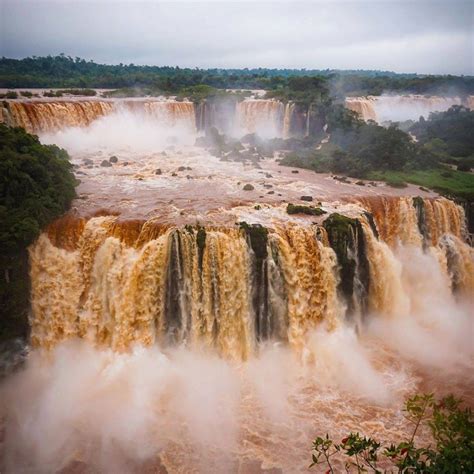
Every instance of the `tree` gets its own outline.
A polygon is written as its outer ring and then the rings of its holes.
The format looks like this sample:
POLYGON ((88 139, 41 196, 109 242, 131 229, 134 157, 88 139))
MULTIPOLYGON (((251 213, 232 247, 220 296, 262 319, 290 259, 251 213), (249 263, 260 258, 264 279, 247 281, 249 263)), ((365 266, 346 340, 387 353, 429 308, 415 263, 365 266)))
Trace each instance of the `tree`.
POLYGON ((474 473, 474 420, 471 408, 462 407, 462 401, 450 395, 437 401, 432 394, 412 396, 405 403, 405 419, 414 426, 409 439, 385 446, 374 439, 355 433, 351 433, 342 439, 341 443, 334 443, 327 433, 325 437, 317 437, 313 442, 312 462, 310 467, 321 464, 327 464, 329 473, 335 473, 330 459, 337 455, 345 457, 346 470, 354 470, 359 473, 368 472, 378 473, 387 472, 410 473, 474 473), (418 447, 415 442, 416 436, 422 424, 429 426, 435 446, 418 447), (384 464, 384 470, 379 466, 384 464))

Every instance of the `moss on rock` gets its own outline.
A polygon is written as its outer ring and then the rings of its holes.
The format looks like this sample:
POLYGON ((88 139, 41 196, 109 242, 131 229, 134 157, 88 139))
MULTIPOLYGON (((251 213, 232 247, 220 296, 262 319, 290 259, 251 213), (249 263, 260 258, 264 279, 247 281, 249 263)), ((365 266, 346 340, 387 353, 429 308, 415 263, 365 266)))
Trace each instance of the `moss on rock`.
POLYGON ((325 211, 319 207, 308 206, 300 205, 295 205, 291 203, 290 202, 287 206, 287 213, 291 215, 298 214, 303 214, 307 215, 318 216, 326 214, 326 211, 325 211))

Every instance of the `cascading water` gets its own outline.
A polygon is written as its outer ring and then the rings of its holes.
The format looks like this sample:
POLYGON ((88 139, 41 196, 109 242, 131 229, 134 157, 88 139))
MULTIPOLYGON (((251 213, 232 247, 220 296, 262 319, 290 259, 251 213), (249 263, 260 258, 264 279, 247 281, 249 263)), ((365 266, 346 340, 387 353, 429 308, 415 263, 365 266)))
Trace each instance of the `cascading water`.
POLYGON ((9 104, 10 118, 11 125, 24 127, 29 133, 48 132, 55 131, 62 128, 74 126, 87 126, 100 117, 109 114, 113 111, 113 104, 109 102, 97 101, 43 102, 21 102, 13 101, 9 104))
POLYGON ((236 124, 240 134, 255 133, 263 137, 277 137, 281 136, 283 128, 285 110, 285 106, 281 102, 273 100, 255 99, 248 99, 237 103, 236 109, 236 124))
POLYGON ((364 120, 373 120, 381 123, 388 121, 418 120, 420 116, 428 117, 431 112, 442 112, 447 110, 453 105, 463 105, 472 109, 473 96, 469 96, 465 99, 458 97, 426 96, 416 95, 383 95, 381 96, 353 97, 348 97, 345 101, 346 107, 355 112, 364 120))
POLYGON ((290 345, 300 350, 304 348, 306 334, 320 323, 331 329, 342 321, 345 307, 351 312, 372 311, 382 314, 402 314, 410 311, 410 292, 403 284, 402 266, 395 253, 398 246, 411 246, 441 255, 440 264, 445 261, 453 289, 467 296, 474 288, 472 250, 463 240, 463 210, 447 199, 428 200, 407 198, 364 200, 363 205, 374 217, 377 229, 363 213, 358 219, 327 219, 324 227, 282 224, 268 230, 250 227, 250 236, 263 232, 260 243, 247 239, 245 230, 226 228, 185 228, 162 227, 151 221, 130 227, 115 217, 95 217, 79 224, 74 223, 72 232, 65 232, 60 220, 31 249, 32 303, 33 308, 31 341, 35 346, 50 347, 73 336, 89 338, 98 344, 122 351, 137 342, 147 345, 175 343, 204 344, 233 359, 246 359, 255 351, 257 340, 275 338, 289 341, 290 345), (420 204, 424 210, 422 219, 416 214, 420 204))
POLYGON ((5 122, 12 126, 21 126, 30 133, 53 132, 70 127, 86 127, 102 117, 121 112, 131 112, 155 120, 168 126, 173 126, 179 123, 185 125, 194 131, 196 127, 194 109, 194 103, 188 102, 145 100, 78 100, 62 101, 10 101, 7 109, 2 109, 6 117, 5 122))
POLYGON ((113 100, 105 99, 100 100, 14 101, 8 101, 8 108, 2 108, 2 121, 12 126, 20 126, 31 133, 55 132, 71 127, 87 127, 100 118, 114 113, 127 112, 138 114, 167 126, 183 125, 192 131, 202 131, 214 126, 227 133, 242 135, 249 133, 256 133, 268 138, 277 137, 290 138, 292 134, 295 107, 293 103, 284 104, 276 100, 248 99, 241 102, 223 103, 206 102, 197 105, 191 102, 167 100, 133 99, 121 99, 113 100))

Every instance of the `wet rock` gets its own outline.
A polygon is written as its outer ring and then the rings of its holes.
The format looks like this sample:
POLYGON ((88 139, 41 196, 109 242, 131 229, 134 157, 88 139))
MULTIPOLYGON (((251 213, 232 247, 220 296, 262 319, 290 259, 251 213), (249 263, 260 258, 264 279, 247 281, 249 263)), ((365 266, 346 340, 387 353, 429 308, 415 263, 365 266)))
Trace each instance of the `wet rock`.
POLYGON ((272 190, 273 191, 270 191, 266 194, 274 194, 276 193, 272 190))
POLYGON ((118 161, 118 160, 117 156, 114 155, 110 157, 109 160, 110 163, 117 163, 118 161))
POLYGON ((190 175, 186 175, 186 178, 189 180, 194 178, 190 175))
POLYGON ((128 163, 130 162, 126 161, 122 163, 122 166, 127 166, 130 164, 128 163))
POLYGON ((186 169, 187 170, 189 171, 193 169, 191 167, 187 166, 186 169))
POLYGON ((172 175, 170 176, 174 177, 178 176, 177 173, 172 173, 172 175))
POLYGON ((94 161, 88 158, 84 158, 86 159, 83 159, 83 164, 86 165, 93 165, 94 162, 92 162, 94 161))
POLYGON ((356 181, 355 184, 361 186, 365 186, 365 182, 360 180, 358 181, 356 181))
POLYGON ((308 195, 304 195, 300 197, 300 200, 304 201, 311 202, 313 201, 313 197, 308 195))
POLYGON ((255 189, 253 185, 249 184, 245 184, 243 188, 244 191, 251 191, 255 189))
POLYGON ((186 167, 182 166, 181 165, 178 169, 179 172, 186 170, 186 167))
POLYGON ((155 170, 155 175, 162 175, 162 170, 159 168, 155 170))
POLYGON ((291 173, 296 174, 300 173, 299 172, 298 170, 292 170, 291 173))
POLYGON ((100 166, 103 167, 111 167, 112 165, 108 160, 104 160, 102 161, 100 166))
POLYGON ((269 184, 264 184, 263 187, 267 189, 269 189, 273 187, 273 185, 269 184))
POLYGON ((272 178, 273 177, 270 173, 266 173, 265 176, 267 178, 272 178))
POLYGON ((14 339, 8 339, 5 341, 0 342, 0 380, 4 379, 7 376, 20 369, 27 359, 29 350, 27 341, 22 338, 18 338, 14 339))

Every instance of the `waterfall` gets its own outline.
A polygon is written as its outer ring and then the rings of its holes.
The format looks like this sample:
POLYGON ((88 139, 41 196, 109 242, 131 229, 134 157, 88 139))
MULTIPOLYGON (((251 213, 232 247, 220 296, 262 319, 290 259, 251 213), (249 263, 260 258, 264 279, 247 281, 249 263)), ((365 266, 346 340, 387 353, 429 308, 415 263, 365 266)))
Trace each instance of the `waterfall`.
POLYGON ((365 121, 370 120, 377 120, 376 113, 374 107, 374 100, 372 97, 368 98, 346 98, 345 103, 347 108, 355 112, 365 121))
POLYGON ((257 342, 269 339, 285 341, 298 352, 304 349, 308 332, 322 323, 328 329, 335 328, 344 317, 374 313, 395 316, 409 313, 417 297, 407 285, 404 266, 398 254, 400 249, 413 248, 435 257, 440 275, 445 274, 447 289, 469 298, 474 288, 473 250, 464 241, 464 215, 461 207, 446 199, 372 198, 360 201, 364 209, 359 216, 348 218, 334 213, 320 226, 286 223, 282 222, 270 228, 246 225, 235 228, 206 226, 181 228, 161 225, 155 221, 122 221, 113 216, 84 219, 67 216, 53 223, 30 249, 32 289, 31 339, 34 346, 52 347, 61 341, 73 337, 84 338, 121 352, 136 344, 183 344, 213 348, 220 354, 231 359, 247 359, 257 350, 257 342))
POLYGON ((194 104, 190 102, 147 100, 148 99, 126 100, 101 100, 41 101, 8 101, 8 107, 3 109, 2 115, 6 123, 13 126, 20 126, 31 133, 37 133, 54 132, 69 127, 87 127, 99 118, 123 111, 145 116, 167 126, 173 126, 179 123, 194 131, 196 127, 194 104))
POLYGON ((349 97, 345 99, 346 107, 360 115, 363 120, 373 120, 381 123, 388 121, 418 120, 421 115, 427 118, 431 112, 442 112, 447 110, 453 105, 463 105, 472 109, 473 101, 473 96, 469 96, 465 99, 458 97, 428 96, 416 95, 383 95, 381 96, 353 97, 349 97))
POLYGON ((294 103, 286 103, 285 106, 283 123, 283 127, 282 138, 286 139, 291 138, 292 134, 292 126, 293 122, 292 122, 295 105, 294 103))
POLYGON ((256 99, 247 99, 238 103, 236 107, 236 116, 235 121, 237 130, 239 134, 256 133, 263 137, 270 138, 283 136, 285 108, 284 104, 276 100, 256 99))

